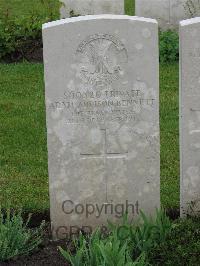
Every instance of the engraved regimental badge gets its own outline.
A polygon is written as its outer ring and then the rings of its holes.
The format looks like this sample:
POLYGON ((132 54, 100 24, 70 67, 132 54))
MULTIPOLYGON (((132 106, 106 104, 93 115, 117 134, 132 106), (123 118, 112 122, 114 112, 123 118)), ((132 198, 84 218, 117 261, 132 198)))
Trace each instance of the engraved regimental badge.
POLYGON ((123 76, 124 71, 122 65, 128 61, 127 51, 123 43, 112 35, 104 34, 96 34, 91 36, 90 36, 79 45, 76 53, 79 63, 79 75, 82 80, 86 83, 92 85, 101 86, 110 85, 113 81, 118 79, 123 76))

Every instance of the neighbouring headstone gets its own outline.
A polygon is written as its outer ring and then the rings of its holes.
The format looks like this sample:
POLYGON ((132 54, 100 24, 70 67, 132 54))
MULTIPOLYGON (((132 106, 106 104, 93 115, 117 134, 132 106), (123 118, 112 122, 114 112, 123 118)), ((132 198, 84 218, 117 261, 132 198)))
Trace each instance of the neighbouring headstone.
POLYGON ((116 14, 123 15, 124 13, 124 0, 60 0, 62 4, 60 11, 61 17, 62 18, 67 18, 79 15, 87 15, 108 14, 116 14))
POLYGON ((198 13, 199 13, 200 9, 200 4, 199 0, 144 0, 136 0, 135 7, 136 5, 136 15, 144 17, 148 17, 156 19, 159 23, 159 27, 163 30, 172 29, 178 29, 179 22, 184 19, 185 19, 189 18, 198 13))
POLYGON ((181 165, 181 215, 184 216, 188 214, 195 214, 200 213, 200 18, 195 18, 180 22, 180 56, 181 60, 180 65, 180 143, 181 165))
POLYGON ((160 203, 160 188, 159 93, 158 26, 156 20, 134 17, 111 15, 100 15, 74 18, 45 24, 43 28, 46 93, 46 106, 48 141, 49 172, 51 217, 54 239, 64 237, 81 228, 93 228, 106 224, 107 220, 117 221, 127 210, 132 218, 136 218, 141 208, 146 214, 153 214, 160 203))
POLYGON ((153 18, 157 20, 159 24, 159 28, 160 27, 163 29, 165 29, 169 27, 169 0, 135 0, 135 14, 138 16, 142 17, 153 18))

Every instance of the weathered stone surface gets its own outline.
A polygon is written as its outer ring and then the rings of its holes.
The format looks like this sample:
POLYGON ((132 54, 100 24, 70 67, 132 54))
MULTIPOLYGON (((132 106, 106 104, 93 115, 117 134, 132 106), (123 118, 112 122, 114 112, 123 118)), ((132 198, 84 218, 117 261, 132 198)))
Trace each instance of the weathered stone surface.
POLYGON ((153 18, 157 20, 159 24, 159 28, 160 27, 163 29, 169 28, 169 9, 170 7, 169 0, 136 0, 135 3, 135 11, 136 15, 142 17, 153 18))
POLYGON ((155 20, 124 16, 110 15, 99 15, 74 18, 46 24, 43 27, 46 97, 49 163, 49 175, 51 206, 51 216, 53 227, 54 238, 69 234, 71 226, 81 227, 86 226, 94 227, 98 225, 106 224, 107 219, 118 220, 121 213, 128 207, 129 214, 135 218, 141 208, 148 214, 154 214, 155 207, 159 207, 160 199, 159 110, 158 27, 155 20), (86 207, 91 204, 89 209, 92 214, 87 214, 86 207))
POLYGON ((180 25, 180 56, 181 60, 180 67, 180 143, 181 165, 181 215, 200 213, 200 18, 193 19, 182 21, 180 25))
POLYGON ((124 13, 124 0, 60 0, 63 4, 63 5, 60 10, 61 18, 68 18, 75 15, 87 15, 108 14, 116 14, 123 15, 124 13))
POLYGON ((189 3, 189 4, 188 8, 186 4, 188 0, 136 0, 136 15, 144 17, 148 17, 156 19, 159 23, 159 27, 164 30, 169 29, 174 29, 178 28, 179 22, 184 19, 190 18, 192 15, 196 15, 200 12, 199 11, 200 4, 198 0, 192 0, 193 4, 189 3))
MULTIPOLYGON (((190 18, 190 15, 187 10, 185 5, 186 5, 187 0, 169 0, 170 4, 170 8, 169 21, 170 27, 172 28, 176 27, 178 29, 179 22, 184 19, 190 18)), ((192 0, 195 1, 197 0, 192 0)))

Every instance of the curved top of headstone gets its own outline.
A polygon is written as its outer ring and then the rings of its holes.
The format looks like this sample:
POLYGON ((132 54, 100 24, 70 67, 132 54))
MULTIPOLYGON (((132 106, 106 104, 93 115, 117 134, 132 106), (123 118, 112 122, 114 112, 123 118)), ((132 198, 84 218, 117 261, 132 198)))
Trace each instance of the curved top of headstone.
POLYGON ((158 24, 158 22, 154 19, 141 17, 135 16, 121 15, 117 15, 103 14, 101 15, 93 15, 81 16, 64 19, 59 20, 51 22, 46 23, 42 25, 43 30, 50 27, 60 26, 65 24, 77 22, 86 21, 98 20, 102 19, 113 20, 117 19, 135 21, 144 22, 158 24))
POLYGON ((194 18, 193 18, 185 20, 180 21, 180 26, 185 26, 193 24, 200 23, 200 17, 196 17, 194 18))

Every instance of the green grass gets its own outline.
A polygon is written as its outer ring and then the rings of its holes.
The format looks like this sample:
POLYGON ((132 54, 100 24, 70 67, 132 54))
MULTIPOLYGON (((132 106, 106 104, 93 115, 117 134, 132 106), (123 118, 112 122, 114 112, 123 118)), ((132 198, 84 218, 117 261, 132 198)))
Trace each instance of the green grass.
MULTIPOLYGON (((58 19, 59 17, 59 11, 58 13, 59 7, 59 1, 57 0, 0 0, 0 14, 7 13, 8 11, 11 16, 27 16, 31 14, 39 14, 43 17, 46 17, 49 13, 49 8, 50 6, 50 10, 52 5, 54 11, 54 13, 56 8, 57 16, 58 19), (44 4, 41 2, 44 2, 48 4, 44 4)), ((134 13, 134 1, 132 0, 125 0, 125 8, 126 14, 131 15, 135 14, 134 13)))
POLYGON ((178 81, 179 77, 178 68, 178 63, 173 65, 161 65, 160 68, 160 118, 161 140, 161 201, 165 207, 178 207, 179 195, 179 155, 179 121, 178 98, 178 81))
POLYGON ((130 15, 134 15, 135 13, 135 1, 131 0, 124 0, 125 6, 125 14, 130 15))
MULTIPOLYGON (((18 206, 22 205, 26 210, 44 210, 49 208, 48 183, 47 158, 45 116, 44 92, 43 75, 43 64, 34 64, 22 63, 20 64, 0 65, 0 71, 1 75, 0 82, 1 93, 0 102, 0 123, 1 127, 0 134, 0 141, 1 145, 0 154, 0 203, 4 206, 9 200, 13 206, 18 206)), ((162 202, 165 207, 179 207, 179 171, 178 148, 178 64, 173 65, 161 65, 160 72, 160 97, 161 109, 160 107, 161 123, 161 194, 162 202)))
POLYGON ((48 185, 46 140, 45 119, 44 105, 43 66, 38 64, 33 65, 29 64, 19 64, 17 65, 0 65, 0 71, 1 75, 0 82, 1 93, 0 104, 0 126, 1 124, 0 137, 1 148, 0 155, 0 201, 5 203, 11 200, 14 206, 22 204, 24 208, 31 209, 43 209, 48 208, 48 185))
POLYGON ((59 18, 59 0, 0 0, 0 17, 2 13, 3 14, 7 14, 7 13, 12 17, 16 17, 29 16, 33 14, 36 14, 42 16, 40 17, 45 17, 49 15, 49 12, 53 11, 53 13, 55 13, 57 18, 59 18))

